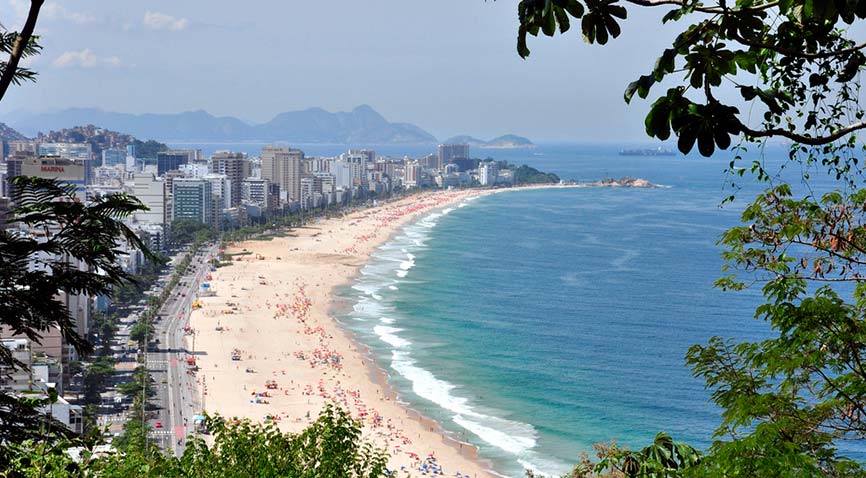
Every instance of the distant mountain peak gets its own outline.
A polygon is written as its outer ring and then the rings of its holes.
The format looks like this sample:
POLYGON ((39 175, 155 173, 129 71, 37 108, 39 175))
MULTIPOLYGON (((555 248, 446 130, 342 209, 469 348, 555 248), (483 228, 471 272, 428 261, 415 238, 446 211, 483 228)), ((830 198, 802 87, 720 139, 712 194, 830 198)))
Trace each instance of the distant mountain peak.
POLYGON ((133 114, 110 112, 95 108, 72 108, 56 112, 23 114, 19 112, 10 114, 10 122, 26 133, 35 134, 40 131, 54 130, 87 124, 92 124, 118 131, 123 131, 138 137, 158 138, 162 141, 282 141, 300 143, 373 144, 405 143, 410 144, 437 144, 436 138, 417 126, 404 123, 391 123, 369 105, 363 104, 348 112, 329 112, 321 108, 309 108, 304 110, 279 113, 266 123, 252 125, 233 117, 217 117, 204 110, 198 110, 167 114, 133 114))

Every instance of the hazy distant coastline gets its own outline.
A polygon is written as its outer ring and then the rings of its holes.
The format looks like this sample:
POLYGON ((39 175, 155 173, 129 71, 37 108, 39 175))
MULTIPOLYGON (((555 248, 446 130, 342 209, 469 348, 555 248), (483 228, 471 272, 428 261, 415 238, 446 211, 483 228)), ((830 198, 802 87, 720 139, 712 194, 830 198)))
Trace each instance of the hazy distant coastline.
MULTIPOLYGON (((203 110, 164 114, 134 114, 113 112, 95 108, 74 108, 49 112, 14 112, 6 114, 0 119, 23 135, 30 137, 53 130, 89 125, 97 125, 110 130, 121 131, 139 138, 156 139, 163 142, 207 142, 216 143, 261 142, 281 142, 315 144, 435 145, 441 143, 435 136, 414 124, 390 122, 370 106, 361 105, 348 112, 329 112, 317 107, 281 113, 264 123, 252 124, 232 116, 218 117, 203 110)), ((527 138, 507 133, 490 141, 479 140, 470 136, 451 138, 446 143, 466 143, 474 147, 486 149, 506 149, 535 147, 527 138)))

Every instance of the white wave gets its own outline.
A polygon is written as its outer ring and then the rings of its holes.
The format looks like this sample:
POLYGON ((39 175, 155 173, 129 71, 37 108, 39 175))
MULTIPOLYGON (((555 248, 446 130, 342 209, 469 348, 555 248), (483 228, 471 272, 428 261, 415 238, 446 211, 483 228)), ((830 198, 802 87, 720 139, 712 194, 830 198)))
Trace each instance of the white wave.
POLYGON ((386 317, 381 317, 380 320, 381 323, 386 324, 393 324, 395 321, 395 319, 386 317))
POLYGON ((401 278, 403 278, 407 276, 408 272, 407 270, 398 270, 396 273, 397 276, 401 278))
POLYGON ((470 414, 475 413, 466 405, 467 399, 451 395, 450 391, 456 387, 451 383, 437 379, 431 372, 414 365, 414 361, 409 357, 408 352, 394 350, 392 354, 392 367, 412 383, 413 390, 416 394, 437 404, 450 411, 460 414, 470 414))
POLYGON ((468 204, 467 202, 462 202, 464 203, 460 203, 457 207, 459 208, 463 208, 469 205, 468 204))
POLYGON ((490 444, 505 451, 516 455, 524 452, 534 447, 537 441, 532 437, 514 435, 508 432, 489 427, 475 421, 466 419, 459 414, 452 419, 457 423, 490 444))
POLYGON ((442 213, 443 216, 448 214, 453 211, 454 211, 454 208, 447 208, 443 210, 442 213))
MULTIPOLYGON (((540 469, 540 466, 533 463, 529 461, 522 459, 517 459, 518 463, 520 463, 525 469, 534 471, 535 476, 547 477, 552 478, 563 476, 563 473, 557 472, 551 472, 540 469)), ((564 472, 568 472, 567 467, 564 472)))
POLYGON ((407 260, 401 261, 399 267, 403 270, 408 270, 415 266, 415 262, 413 258, 411 257, 407 260))
POLYGON ((370 296, 376 300, 382 300, 382 297, 380 295, 373 293, 370 296))
POLYGON ((373 317, 379 317, 383 315, 383 308, 380 303, 370 300, 366 296, 361 296, 358 301, 353 307, 355 313, 362 316, 373 317))
POLYGON ((402 331, 402 329, 400 329, 383 325, 378 325, 373 328, 374 333, 384 342, 396 348, 408 348, 412 342, 396 335, 396 333, 402 331))
POLYGON ((412 389, 415 394, 433 402, 443 408, 454 413, 454 421, 486 442, 509 453, 520 454, 532 449, 536 444, 537 431, 531 425, 479 413, 472 408, 466 398, 457 396, 451 393, 456 388, 453 384, 435 377, 430 371, 417 367, 406 351, 393 350, 392 355, 392 368, 412 383, 412 389))
MULTIPOLYGON (((374 283, 370 281, 363 281, 363 282, 353 285, 352 288, 368 296, 374 296, 375 294, 382 286, 374 283)), ((373 275, 372 273, 369 275, 373 275)))
POLYGON ((387 287, 391 290, 395 290, 394 291, 398 290, 398 287, 393 285, 391 285, 387 287))

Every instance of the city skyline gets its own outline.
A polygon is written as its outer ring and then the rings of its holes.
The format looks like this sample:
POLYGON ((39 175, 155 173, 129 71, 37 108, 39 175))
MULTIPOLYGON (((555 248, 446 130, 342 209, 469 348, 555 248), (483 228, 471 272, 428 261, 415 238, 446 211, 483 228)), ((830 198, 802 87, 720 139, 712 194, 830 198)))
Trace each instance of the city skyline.
MULTIPOLYGON (((621 38, 604 47, 585 45, 576 29, 561 37, 531 39, 532 57, 522 61, 515 51, 517 21, 516 2, 462 2, 447 0, 433 4, 387 1, 361 5, 345 1, 325 5, 264 2, 252 13, 239 12, 226 2, 177 2, 157 1, 117 5, 105 0, 88 0, 69 5, 47 1, 36 29, 45 50, 28 65, 39 72, 38 82, 10 90, 0 118, 20 110, 41 111, 90 106, 125 113, 173 113, 203 109, 217 116, 234 116, 252 123, 262 123, 280 112, 320 107, 329 111, 347 111, 361 104, 369 104, 391 121, 413 123, 443 139, 460 133, 489 138, 510 132, 539 140, 644 140, 643 117, 649 105, 645 101, 626 106, 621 95, 628 82, 650 69, 655 57, 673 36, 659 30, 657 14, 633 11, 621 38)), ((0 16, 10 29, 19 26, 26 3, 21 0, 0 1, 0 16)))

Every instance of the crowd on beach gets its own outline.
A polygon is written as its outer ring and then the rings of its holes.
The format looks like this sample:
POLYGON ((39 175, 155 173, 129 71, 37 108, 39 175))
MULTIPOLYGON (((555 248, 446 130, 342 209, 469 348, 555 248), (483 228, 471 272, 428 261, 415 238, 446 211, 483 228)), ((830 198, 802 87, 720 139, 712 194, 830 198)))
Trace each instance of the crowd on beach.
MULTIPOLYGON (((388 416, 372 403, 393 400, 385 389, 376 390, 378 395, 372 399, 362 396, 361 390, 347 388, 345 384, 348 377, 344 368, 347 358, 334 343, 333 320, 316 316, 307 284, 296 278, 294 282, 279 280, 279 276, 265 278, 263 274, 269 266, 266 257, 257 254, 240 258, 230 267, 217 273, 218 278, 230 283, 245 279, 255 279, 256 287, 274 289, 269 298, 257 302, 232 300, 243 305, 227 301, 219 288, 198 313, 206 317, 219 317, 218 329, 221 333, 230 330, 229 326, 234 319, 245 321, 235 327, 241 331, 261 320, 290 322, 288 328, 298 335, 294 350, 278 352, 267 364, 284 359, 304 362, 309 369, 317 369, 318 379, 305 384, 292 370, 293 366, 267 371, 255 387, 243 386, 245 401, 254 415, 249 417, 277 423, 312 423, 324 403, 332 403, 350 412, 353 417, 364 424, 364 434, 398 460, 392 461, 396 466, 388 473, 392 476, 406 477, 425 476, 450 476, 469 478, 473 475, 454 470, 438 460, 434 450, 420 450, 414 432, 408 431, 406 422, 417 423, 404 408, 404 416, 388 416), (300 415, 293 416, 280 403, 297 403, 304 400, 308 408, 300 415)), ((357 254, 357 245, 382 239, 396 221, 439 207, 455 199, 443 194, 424 194, 408 204, 388 205, 355 216, 341 228, 363 225, 353 237, 355 245, 333 251, 342 255, 357 254)), ((222 340, 227 341, 237 370, 244 368, 247 373, 259 373, 241 362, 245 360, 259 360, 258 353, 246 349, 239 343, 231 343, 233 334, 222 334, 222 340)))

